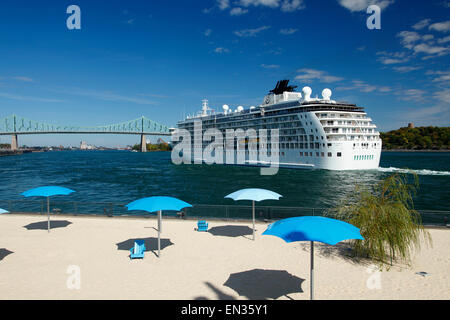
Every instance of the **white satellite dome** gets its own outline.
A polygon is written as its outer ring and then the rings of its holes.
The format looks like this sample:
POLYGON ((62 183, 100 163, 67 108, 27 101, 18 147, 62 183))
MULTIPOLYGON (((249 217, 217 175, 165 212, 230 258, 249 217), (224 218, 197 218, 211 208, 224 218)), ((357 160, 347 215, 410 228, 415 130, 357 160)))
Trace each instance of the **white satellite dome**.
POLYGON ((237 108, 237 112, 242 112, 244 109, 244 107, 242 106, 238 106, 237 108))
POLYGON ((331 97, 332 93, 332 91, 330 89, 326 88, 322 91, 322 95, 323 99, 329 101, 331 97))
POLYGON ((312 89, 310 87, 306 86, 302 89, 302 92, 305 100, 310 100, 311 98, 312 89))
POLYGON ((227 113, 229 109, 229 106, 225 104, 224 106, 223 104, 223 108, 222 106, 224 113, 224 114, 228 114, 227 113))

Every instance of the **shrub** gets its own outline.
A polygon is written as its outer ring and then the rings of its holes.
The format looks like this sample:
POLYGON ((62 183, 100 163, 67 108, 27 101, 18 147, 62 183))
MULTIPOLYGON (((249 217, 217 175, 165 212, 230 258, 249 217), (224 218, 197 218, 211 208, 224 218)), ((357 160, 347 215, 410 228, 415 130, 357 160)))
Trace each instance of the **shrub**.
POLYGON ((420 214, 413 207, 413 197, 416 193, 419 185, 417 174, 411 172, 413 181, 409 181, 407 174, 397 173, 388 177, 369 189, 357 186, 352 196, 346 199, 344 203, 328 212, 335 217, 345 221, 359 228, 365 240, 352 240, 350 243, 356 256, 371 258, 381 269, 390 267, 394 261, 403 262, 410 266, 412 250, 420 250, 421 235, 427 244, 431 244, 431 236, 423 227, 420 214))

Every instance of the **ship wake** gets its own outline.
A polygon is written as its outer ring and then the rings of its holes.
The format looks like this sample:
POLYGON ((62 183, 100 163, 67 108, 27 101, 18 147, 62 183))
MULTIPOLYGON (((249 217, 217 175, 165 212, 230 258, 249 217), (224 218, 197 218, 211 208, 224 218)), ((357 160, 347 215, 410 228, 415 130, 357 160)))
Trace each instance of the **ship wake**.
POLYGON ((423 175, 442 176, 448 176, 450 175, 450 171, 439 171, 424 169, 409 169, 390 167, 388 168, 380 167, 379 166, 378 171, 385 172, 394 172, 405 173, 409 173, 412 171, 419 175, 423 175))

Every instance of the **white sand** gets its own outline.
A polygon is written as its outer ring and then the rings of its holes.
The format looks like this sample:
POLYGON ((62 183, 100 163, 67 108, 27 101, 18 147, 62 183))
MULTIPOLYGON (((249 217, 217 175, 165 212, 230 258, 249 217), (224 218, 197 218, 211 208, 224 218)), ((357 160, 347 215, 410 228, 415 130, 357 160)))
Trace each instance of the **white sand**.
MULTIPOLYGON (((162 238, 169 239, 173 244, 163 249, 159 259, 153 251, 146 252, 144 260, 129 260, 129 250, 119 250, 116 244, 133 238, 157 238, 156 219, 142 219, 93 217, 51 217, 56 221, 66 220, 73 223, 65 227, 52 229, 49 235, 46 230, 27 230, 24 226, 35 222, 46 221, 46 216, 18 215, 0 215, 0 247, 14 252, 0 259, 0 299, 245 299, 254 298, 309 299, 309 269, 310 265, 309 244, 299 243, 286 244, 281 239, 270 236, 261 236, 267 225, 258 223, 256 241, 252 241, 250 236, 228 237, 193 231, 197 221, 163 219, 162 238), (68 269, 72 265, 80 266, 81 274, 81 289, 67 289, 68 269), (224 284, 231 274, 250 271, 256 269, 267 270, 243 273, 244 279, 232 285, 241 294, 224 284), (295 279, 284 279, 288 274, 304 280, 297 288, 295 279)), ((450 299, 450 249, 450 229, 429 229, 433 239, 433 248, 424 248, 415 256, 412 268, 395 268, 379 274, 369 273, 368 265, 355 263, 337 254, 325 254, 326 247, 316 244, 315 257, 315 299, 450 299), (414 273, 425 270, 431 275, 424 277, 414 273)), ((251 223, 212 221, 209 227, 230 226, 251 226, 251 223)))

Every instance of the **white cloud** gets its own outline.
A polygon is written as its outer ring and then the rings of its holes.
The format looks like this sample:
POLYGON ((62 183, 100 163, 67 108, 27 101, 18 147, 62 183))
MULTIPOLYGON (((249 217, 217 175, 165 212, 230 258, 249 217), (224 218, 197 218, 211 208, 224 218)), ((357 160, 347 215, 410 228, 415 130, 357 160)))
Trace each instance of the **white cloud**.
POLYGON ((416 30, 420 30, 426 27, 430 24, 431 19, 424 19, 420 21, 419 22, 412 26, 412 28, 416 30))
POLYGON ((273 8, 277 8, 279 5, 279 0, 240 0, 239 3, 241 5, 245 7, 254 6, 265 6, 273 8))
POLYGON ((228 53, 231 51, 228 49, 223 47, 219 47, 215 49, 214 52, 217 53, 221 54, 224 53, 228 53))
POLYGON ((427 70, 426 75, 433 75, 437 76, 431 81, 436 82, 446 82, 450 81, 450 71, 428 71, 427 70))
POLYGON ((450 42, 450 36, 445 36, 447 37, 441 38, 437 40, 439 44, 450 42))
POLYGON ((381 86, 381 87, 374 85, 372 85, 360 80, 353 80, 350 85, 346 86, 344 86, 336 87, 336 90, 346 91, 347 90, 351 90, 363 92, 365 93, 377 91, 381 93, 385 93, 390 92, 393 90, 391 87, 385 86, 381 86))
MULTIPOLYGON (((442 102, 446 103, 447 104, 443 106, 447 112, 450 111, 450 89, 448 88, 442 90, 441 91, 435 92, 434 97, 435 98, 442 102)), ((447 120, 449 119, 448 117, 447 120)))
POLYGON ((236 3, 244 7, 256 6, 262 6, 272 8, 280 8, 284 12, 293 12, 305 8, 304 0, 240 0, 236 3))
POLYGON ((375 5, 379 6, 382 10, 389 6, 390 4, 394 3, 394 0, 338 0, 339 4, 352 12, 359 11, 366 11, 369 6, 371 5, 375 5))
POLYGON ((64 100, 54 99, 45 98, 35 97, 25 96, 13 94, 2 92, 0 92, 0 97, 1 97, 12 100, 25 101, 39 102, 52 103, 58 103, 65 102, 64 100))
POLYGON ((404 63, 408 61, 408 59, 398 59, 386 57, 380 57, 378 60, 383 64, 387 65, 394 64, 404 63))
POLYGON ((270 28, 270 26, 262 26, 262 27, 251 29, 246 29, 234 32, 237 36, 242 37, 251 37, 255 36, 259 33, 270 28))
MULTIPOLYGON (((426 54, 422 59, 425 60, 446 55, 449 53, 449 47, 439 46, 435 45, 434 36, 429 34, 423 35, 423 36, 416 32, 412 31, 403 31, 399 33, 398 32, 397 37, 401 38, 400 42, 404 47, 413 51, 415 55, 418 54, 426 54)), ((449 39, 444 38, 442 39, 438 39, 438 43, 444 43, 449 39)))
POLYGON ((450 31, 450 20, 448 20, 448 21, 431 24, 429 27, 429 30, 433 30, 441 32, 446 32, 450 31))
POLYGON ((110 91, 100 91, 89 89, 85 89, 74 87, 69 88, 61 89, 52 89, 52 91, 65 94, 83 96, 105 101, 122 102, 126 102, 139 104, 146 105, 151 105, 156 104, 155 102, 147 99, 121 95, 110 91))
POLYGON ((409 49, 412 49, 413 47, 413 43, 414 43, 421 39, 421 37, 417 32, 411 31, 403 31, 399 33, 396 35, 401 38, 401 44, 405 47, 409 49))
POLYGON ((401 66, 399 67, 393 67, 394 70, 400 73, 405 73, 413 71, 420 69, 420 67, 406 66, 401 66))
POLYGON ((389 87, 385 86, 381 87, 380 88, 379 86, 378 91, 383 93, 387 92, 391 92, 393 89, 389 87))
POLYGON ((230 4, 230 1, 228 0, 217 0, 218 5, 220 9, 220 10, 224 10, 228 8, 229 8, 230 4))
POLYGON ((230 15, 235 16, 239 16, 247 13, 249 11, 245 9, 240 8, 242 7, 237 7, 230 10, 230 15))
POLYGON ((414 52, 417 53, 424 53, 432 55, 437 54, 437 55, 441 55, 445 54, 448 50, 448 48, 439 46, 431 46, 427 44, 423 43, 422 43, 413 47, 414 52))
POLYGON ((280 34, 286 35, 290 35, 295 33, 299 30, 294 28, 293 28, 290 28, 286 29, 282 29, 280 30, 280 34))
POLYGON ((305 7, 303 3, 303 0, 294 0, 288 1, 290 0, 284 0, 281 6, 281 10, 284 12, 294 12, 294 11, 303 9, 305 7))
POLYGON ((266 69, 276 69, 280 67, 281 66, 273 64, 269 65, 263 64, 260 66, 266 69))
POLYGON ((400 100, 411 101, 419 101, 424 100, 424 96, 426 92, 424 90, 416 89, 408 89, 400 91, 394 93, 398 95, 400 100))
POLYGON ((381 63, 386 65, 403 63, 407 62, 409 59, 404 52, 394 52, 390 53, 390 52, 383 51, 381 52, 377 52, 377 55, 381 56, 378 59, 381 63))
POLYGON ((29 78, 30 77, 20 76, 14 76, 16 77, 12 77, 12 79, 26 82, 33 82, 33 79, 29 78))
POLYGON ((343 78, 329 75, 327 72, 319 70, 311 69, 303 68, 305 69, 299 69, 297 72, 301 73, 295 77, 295 79, 301 81, 306 82, 310 82, 313 80, 317 80, 321 82, 327 83, 336 82, 343 80, 343 78))

